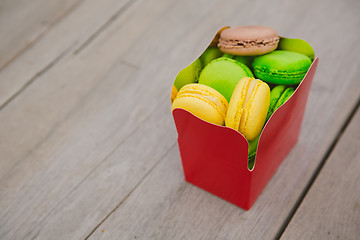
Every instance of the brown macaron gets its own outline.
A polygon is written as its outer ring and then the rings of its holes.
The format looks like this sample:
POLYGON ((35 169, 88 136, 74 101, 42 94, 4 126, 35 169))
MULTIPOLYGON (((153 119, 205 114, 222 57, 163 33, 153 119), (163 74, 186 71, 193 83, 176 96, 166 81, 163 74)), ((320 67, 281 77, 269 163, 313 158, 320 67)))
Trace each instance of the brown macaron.
POLYGON ((270 52, 276 49, 279 41, 279 37, 274 29, 264 26, 239 26, 225 29, 221 32, 218 46, 222 52, 234 55, 249 56, 262 55, 270 52))

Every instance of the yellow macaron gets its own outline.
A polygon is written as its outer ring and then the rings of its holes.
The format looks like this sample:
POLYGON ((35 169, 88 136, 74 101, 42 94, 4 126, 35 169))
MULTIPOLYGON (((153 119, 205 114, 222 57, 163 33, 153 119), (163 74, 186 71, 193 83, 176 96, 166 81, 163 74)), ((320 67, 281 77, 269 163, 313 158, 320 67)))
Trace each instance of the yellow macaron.
POLYGON ((182 87, 176 96, 173 102, 171 111, 176 108, 181 108, 186 110, 190 112, 196 116, 204 120, 214 124, 220 125, 224 125, 225 119, 228 103, 224 96, 214 89, 205 85, 199 84, 193 83, 195 84, 188 84, 182 87))
POLYGON ((238 83, 235 88, 229 104, 227 112, 225 121, 225 125, 238 131, 244 135, 246 139, 250 141, 256 138, 260 133, 264 125, 269 107, 270 101, 270 89, 268 85, 264 82, 258 79, 243 77, 238 83))

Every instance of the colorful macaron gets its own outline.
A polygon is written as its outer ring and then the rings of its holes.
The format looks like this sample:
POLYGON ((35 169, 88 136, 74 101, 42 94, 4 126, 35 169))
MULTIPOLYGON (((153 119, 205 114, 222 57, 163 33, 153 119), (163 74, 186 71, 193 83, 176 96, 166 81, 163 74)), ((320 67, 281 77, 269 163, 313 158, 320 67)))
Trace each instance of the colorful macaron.
POLYGON ((234 55, 249 56, 262 55, 270 52, 276 49, 279 41, 279 37, 275 30, 269 27, 261 26, 241 26, 235 27, 228 28, 222 31, 220 35, 219 42, 218 46, 222 52, 234 55))
POLYGON ((219 92, 212 88, 205 85, 199 84, 188 84, 181 88, 173 102, 171 110, 177 108, 181 108, 186 110, 205 121, 215 124, 220 125, 224 125, 225 118, 228 106, 228 102, 219 92))
POLYGON ((251 67, 252 63, 252 62, 254 58, 253 56, 243 56, 233 55, 225 53, 223 56, 223 57, 227 57, 235 60, 246 65, 246 66, 251 67))
POLYGON ((295 88, 291 87, 288 87, 284 85, 277 85, 271 90, 270 95, 270 101, 269 110, 267 115, 266 120, 268 120, 274 112, 290 98, 295 91, 295 88))
POLYGON ((315 53, 311 45, 304 40, 300 39, 296 39, 288 38, 281 37, 278 45, 278 49, 281 50, 285 50, 289 51, 296 52, 303 54, 307 56, 312 60, 314 60, 315 56, 315 53))
POLYGON ((260 133, 264 125, 269 107, 270 101, 270 89, 268 85, 264 82, 258 79, 246 77, 240 80, 235 89, 231 98, 227 112, 225 120, 225 125, 238 131, 244 135, 246 139, 250 141, 255 139, 260 133))
POLYGON ((244 77, 253 77, 251 70, 245 65, 233 59, 228 58, 224 57, 220 57, 210 62, 201 72, 199 78, 199 83, 209 86, 213 88, 219 92, 225 97, 227 101, 229 101, 236 86, 240 79, 244 77))
POLYGON ((204 67, 213 60, 222 56, 223 54, 220 50, 219 48, 215 47, 210 47, 206 49, 203 54, 199 57, 203 67, 204 67))
POLYGON ((254 70, 254 75, 258 78, 269 83, 287 85, 292 85, 299 84, 306 74, 312 62, 308 56, 299 53, 283 50, 277 50, 272 52, 265 55, 256 57, 253 62, 252 66, 254 70))

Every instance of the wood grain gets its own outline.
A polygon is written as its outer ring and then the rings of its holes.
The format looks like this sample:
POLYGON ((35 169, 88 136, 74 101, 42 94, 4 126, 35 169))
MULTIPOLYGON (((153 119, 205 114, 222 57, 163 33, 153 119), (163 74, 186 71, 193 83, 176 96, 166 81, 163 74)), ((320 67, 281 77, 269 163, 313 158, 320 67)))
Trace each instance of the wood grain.
POLYGON ((92 41, 102 31, 119 15, 130 6, 135 1, 127 1, 105 0, 100 3, 96 0, 84 0, 63 19, 54 24, 42 34, 41 38, 37 38, 30 48, 14 59, 7 67, 0 72, 0 109, 8 104, 33 82, 59 62, 65 59, 81 49, 92 41))
POLYGON ((310 190, 288 226, 283 234, 282 239, 357 239, 360 235, 360 190, 359 192, 360 178, 359 172, 360 166, 360 152, 358 149, 360 145, 360 111, 358 110, 336 147, 330 156, 310 190))
MULTIPOLYGON (((32 84, 24 92, 2 111, 2 137, 9 131, 13 133, 2 143, 2 152, 9 155, 1 161, 4 181, 0 185, 1 192, 0 201, 2 212, 1 235, 9 238, 30 236, 34 227, 47 215, 92 171, 110 154, 119 143, 128 137, 157 106, 161 102, 166 103, 170 109, 167 91, 171 86, 171 82, 165 83, 174 76, 161 66, 146 65, 140 74, 136 74, 138 67, 127 63, 122 59, 121 52, 133 44, 133 38, 140 37, 136 31, 131 37, 128 30, 139 24, 157 19, 157 14, 142 18, 135 18, 111 39, 108 45, 104 39, 99 40, 95 46, 96 51, 86 51, 70 56, 72 60, 62 61, 32 84), (155 87, 151 89, 142 82, 149 77, 155 87), (152 97, 161 92, 166 93, 161 101, 152 97), (121 47, 114 49, 116 42, 121 47), (127 38, 123 38, 124 33, 128 33, 127 38), (16 142, 20 138, 24 142, 16 142), (160 80, 166 84, 159 84, 160 80), (149 103, 155 107, 148 107, 149 103), (34 199, 34 192, 38 193, 34 199)), ((170 44, 162 50, 169 52, 170 44)), ((93 225, 89 224, 86 228, 93 229, 93 225)), ((145 8, 139 15, 148 12, 145 8)), ((133 159, 126 159, 132 163, 133 159)), ((105 216, 101 216, 97 222, 105 216)))
MULTIPOLYGON (((116 11, 108 1, 108 5, 102 6, 99 19, 88 25, 66 19, 82 19, 71 14, 43 38, 49 43, 28 55, 22 55, 6 69, 13 67, 12 74, 20 79, 30 79, 34 76, 30 67, 20 71, 32 54, 45 52, 50 49, 50 57, 38 60, 38 69, 47 68, 0 111, 0 172, 0 234, 3 239, 135 239, 271 239, 278 235, 316 169, 358 100, 360 86, 357 77, 360 73, 355 64, 360 35, 357 31, 347 32, 346 28, 359 26, 360 19, 355 10, 360 4, 356 2, 337 2, 324 12, 324 1, 299 3, 233 1, 228 4, 218 1, 137 1, 124 9, 120 2, 116 11), (298 143, 251 210, 246 212, 187 183, 183 179, 174 126, 169 112, 171 83, 177 72, 200 55, 215 33, 222 25, 259 24, 272 26, 283 36, 303 38, 313 45, 320 60, 318 71, 310 95, 301 135, 298 143), (87 26, 90 32, 77 35, 75 29, 80 26, 87 26), (61 35, 65 36, 67 43, 59 44, 61 35), (68 27, 71 31, 67 36, 64 32, 68 27), (344 45, 344 33, 349 37, 344 45), (55 42, 57 47, 51 48, 51 42, 55 42), (97 23, 96 28, 88 26, 97 23)), ((79 5, 77 14, 87 15, 84 5, 79 5)), ((83 3, 93 3, 91 9, 96 10, 96 3, 89 0, 83 3)))
POLYGON ((4 68, 41 38, 51 27, 62 19, 78 5, 82 0, 58 0, 54 1, 38 0, 31 1, 23 0, 8 0, 0 2, 0 34, 1 38, 0 51, 0 70, 4 68))

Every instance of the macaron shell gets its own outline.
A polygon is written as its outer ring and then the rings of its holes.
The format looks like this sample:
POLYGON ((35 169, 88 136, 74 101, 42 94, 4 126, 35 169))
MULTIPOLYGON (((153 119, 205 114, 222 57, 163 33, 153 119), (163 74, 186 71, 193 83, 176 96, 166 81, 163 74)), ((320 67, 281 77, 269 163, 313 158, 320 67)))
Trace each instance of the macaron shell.
POLYGON ((184 86, 188 84, 194 83, 198 82, 199 77, 202 67, 202 65, 200 59, 196 59, 193 63, 181 70, 176 77, 174 83, 174 84, 178 91, 179 90, 184 86))
POLYGON ((250 78, 244 78, 240 80, 235 89, 232 97, 230 101, 228 109, 225 120, 225 125, 239 131, 241 133, 250 141, 256 138, 260 133, 263 126, 265 122, 269 106, 270 100, 270 90, 267 84, 257 79, 253 90, 245 107, 244 106, 246 97, 248 94, 249 84, 254 79, 250 78))
POLYGON ((228 105, 228 103, 224 97, 219 93, 215 90, 203 85, 199 84, 188 84, 181 89, 177 95, 172 105, 172 110, 176 108, 181 108, 186 110, 190 112, 196 116, 204 120, 214 124, 220 125, 224 125, 225 116, 228 105))
POLYGON ((248 56, 262 55, 272 51, 276 49, 278 44, 279 38, 275 30, 269 27, 263 26, 240 26, 226 29, 221 33, 218 46, 222 52, 235 55, 248 56))
POLYGON ((300 39, 296 39, 288 38, 281 37, 278 45, 278 49, 280 50, 284 50, 296 52, 303 54, 307 56, 312 60, 314 60, 315 56, 315 53, 311 45, 304 40, 300 39))
POLYGON ((291 87, 286 88, 285 90, 280 97, 276 104, 274 108, 274 111, 284 104, 291 96, 294 93, 295 89, 291 87))
POLYGON ((201 71, 199 79, 199 83, 209 86, 213 88, 219 92, 225 97, 227 101, 229 101, 235 88, 237 84, 241 78, 249 76, 249 70, 244 70, 247 68, 245 65, 241 64, 234 60, 229 58, 223 57, 219 57, 221 58, 216 59, 211 62, 201 71))
MULTIPOLYGON (((241 79, 234 90, 233 94, 229 103, 229 104, 225 120, 225 125, 238 131, 239 130, 241 118, 243 114, 243 110, 242 105, 243 107, 246 98, 247 92, 247 86, 248 82, 243 79, 241 79)), ((248 79, 251 80, 251 78, 248 79)))
POLYGON ((270 90, 267 84, 263 83, 258 85, 255 91, 250 98, 247 104, 243 114, 242 119, 239 130, 249 141, 254 140, 260 133, 264 125, 266 118, 270 102, 270 90))
MULTIPOLYGON (((226 53, 223 53, 225 54, 221 57, 225 57, 230 58, 236 60, 236 61, 246 65, 249 69, 250 66, 251 68, 252 62, 254 58, 253 56, 242 56, 234 55, 226 53)), ((251 74, 253 75, 252 72, 251 74)))
POLYGON ((253 56, 234 56, 234 58, 233 59, 239 62, 244 64, 249 67, 251 67, 252 62, 254 58, 253 56))
POLYGON ((312 63, 310 58, 304 55, 299 53, 282 50, 277 50, 268 54, 261 56, 255 58, 252 65, 254 70, 254 75, 258 78, 262 80, 270 83, 288 85, 292 85, 299 84, 305 75, 312 63))
POLYGON ((204 67, 213 60, 222 56, 223 54, 220 50, 219 48, 215 47, 208 47, 200 57, 201 62, 203 67, 204 67))
POLYGON ((267 117, 268 120, 275 110, 274 109, 274 108, 277 102, 280 98, 283 92, 285 91, 286 87, 285 85, 277 85, 271 90, 270 95, 270 103, 268 112, 267 117))
POLYGON ((289 99, 294 92, 296 90, 292 87, 287 87, 284 85, 278 85, 272 89, 270 93, 270 104, 269 109, 266 120, 267 121, 275 111, 289 99))

